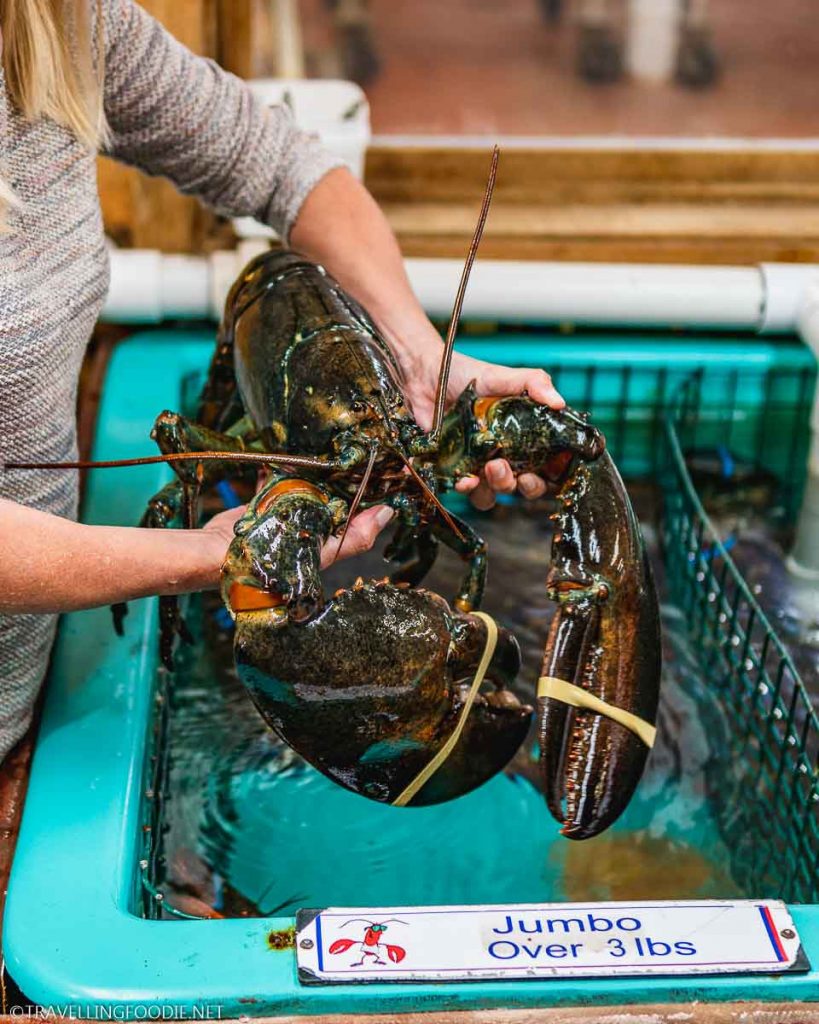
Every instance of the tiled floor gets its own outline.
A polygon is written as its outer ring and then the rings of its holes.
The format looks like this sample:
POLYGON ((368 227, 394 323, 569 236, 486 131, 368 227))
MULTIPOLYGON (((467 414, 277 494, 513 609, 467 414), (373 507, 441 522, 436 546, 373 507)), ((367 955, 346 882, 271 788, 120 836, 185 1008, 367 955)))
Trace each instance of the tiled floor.
MULTIPOLYGON (((397 134, 594 135, 600 134, 761 137, 819 136, 819 0, 711 0, 713 37, 722 65, 722 76, 715 87, 699 91, 673 85, 649 86, 627 81, 605 86, 589 85, 574 70, 576 30, 571 3, 559 26, 550 26, 541 18, 539 0, 370 0, 373 35, 383 68, 368 88, 374 132, 397 134)), ((333 65, 326 55, 334 37, 328 4, 322 0, 300 0, 306 47, 326 70, 333 65)))

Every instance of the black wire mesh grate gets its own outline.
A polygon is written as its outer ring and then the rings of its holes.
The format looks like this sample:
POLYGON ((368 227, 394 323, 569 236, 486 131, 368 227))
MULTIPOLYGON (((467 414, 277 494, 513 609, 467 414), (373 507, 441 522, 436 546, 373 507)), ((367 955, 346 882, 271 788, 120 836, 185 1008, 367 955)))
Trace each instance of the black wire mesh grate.
MULTIPOLYGON (((716 452, 766 474, 780 525, 793 524, 802 494, 809 436, 809 414, 817 373, 812 369, 773 370, 750 367, 726 371, 701 370, 685 378, 665 367, 644 368, 627 365, 549 367, 558 388, 573 406, 589 411, 593 422, 605 432, 610 452, 626 478, 650 480, 661 485, 663 504, 661 529, 668 583, 673 600, 684 611, 703 673, 729 713, 728 757, 742 768, 730 774, 731 784, 716 797, 721 808, 721 826, 735 848, 733 867, 742 888, 759 896, 777 896, 793 902, 819 902, 819 723, 802 679, 707 515, 688 468, 691 454, 716 452)), ((163 851, 161 806, 169 769, 165 738, 171 694, 168 675, 161 669, 157 686, 157 708, 146 761, 144 811, 136 899, 144 917, 191 917, 167 904, 153 883, 163 851)))
MULTIPOLYGON (((760 896, 774 895, 792 902, 819 902, 819 770, 819 719, 792 659, 730 555, 693 485, 685 455, 709 444, 736 451, 738 423, 744 446, 743 456, 757 468, 777 464, 777 505, 790 522, 796 514, 802 490, 813 374, 783 380, 772 370, 764 382, 767 399, 749 430, 737 402, 726 401, 717 415, 702 415, 703 373, 695 374, 679 388, 664 415, 665 457, 661 475, 664 502, 662 532, 668 583, 673 600, 683 609, 704 676, 726 709, 728 747, 723 756, 731 765, 727 790, 718 795, 724 830, 734 844, 733 870, 741 887, 760 896)), ((743 375, 738 371, 724 381, 727 397, 739 395, 743 375)))

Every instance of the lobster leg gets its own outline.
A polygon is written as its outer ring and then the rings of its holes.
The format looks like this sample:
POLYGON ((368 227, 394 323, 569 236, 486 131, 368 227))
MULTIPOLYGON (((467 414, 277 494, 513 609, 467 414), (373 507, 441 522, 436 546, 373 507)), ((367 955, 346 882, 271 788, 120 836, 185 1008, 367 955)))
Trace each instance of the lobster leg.
POLYGON ((410 507, 405 508, 398 504, 400 518, 395 534, 385 552, 386 559, 399 562, 399 568, 390 576, 393 583, 406 582, 414 586, 419 585, 433 564, 437 555, 439 541, 452 550, 468 564, 468 569, 455 598, 454 606, 463 613, 479 608, 484 593, 487 571, 487 544, 468 523, 450 512, 450 522, 438 517, 430 522, 420 516, 410 507))
POLYGON ((223 327, 220 330, 217 346, 210 364, 207 379, 200 396, 197 412, 197 421, 209 428, 220 429, 242 416, 243 409, 237 386, 234 364, 234 349, 232 332, 223 327))
POLYGON ((433 565, 438 553, 438 544, 436 539, 428 525, 400 518, 393 537, 385 550, 384 557, 389 561, 398 563, 398 568, 389 576, 392 583, 407 583, 413 586, 419 585, 433 565))
POLYGON ((183 503, 184 492, 182 483, 177 479, 168 483, 149 500, 147 507, 140 520, 139 526, 145 528, 167 528, 181 514, 183 503))
MULTIPOLYGON (((245 418, 239 420, 226 432, 218 432, 194 422, 179 414, 166 410, 157 417, 151 435, 164 455, 170 454, 217 450, 241 453, 251 450, 256 437, 252 424, 245 418)), ((187 528, 196 527, 196 499, 201 488, 206 482, 223 478, 229 474, 237 475, 236 465, 215 461, 206 465, 192 460, 174 463, 173 468, 187 492, 183 505, 187 528)))
POLYGON ((487 545, 483 538, 465 521, 450 513, 452 519, 460 533, 460 537, 446 521, 436 519, 430 526, 432 534, 469 564, 453 604, 460 612, 468 612, 479 608, 482 600, 486 582, 487 570, 487 545))
POLYGON ((194 638, 180 609, 178 600, 175 595, 161 595, 159 599, 160 651, 160 659, 163 665, 170 671, 174 671, 174 653, 175 641, 177 636, 185 645, 194 643, 194 638))
MULTIPOLYGON (((194 516, 195 502, 189 488, 178 479, 168 483, 151 498, 138 526, 144 528, 160 529, 169 527, 173 521, 181 517, 187 528, 195 527, 194 516)), ((160 638, 160 658, 166 668, 173 671, 173 656, 174 640, 177 635, 186 643, 191 643, 193 638, 179 610, 177 597, 172 595, 160 595, 159 600, 160 638)), ((111 606, 115 630, 120 637, 124 633, 123 622, 127 612, 127 602, 120 602, 111 606)), ((220 475, 215 472, 214 467, 221 464, 209 463, 204 471, 207 478, 220 475)))
MULTIPOLYGON (((139 524, 142 528, 165 528, 180 515, 185 497, 182 483, 177 479, 167 484, 155 495, 151 498, 139 524)), ((177 598, 163 594, 159 599, 160 639, 160 656, 163 663, 168 669, 173 669, 173 639, 177 634, 187 643, 192 642, 192 636, 179 612, 177 598)), ((124 636, 124 621, 128 611, 127 602, 118 602, 111 605, 111 610, 115 632, 120 636, 124 636)))
MULTIPOLYGON (((188 491, 179 479, 167 483, 150 501, 139 525, 145 528, 165 528, 185 510, 184 519, 189 525, 191 504, 188 491)), ((193 638, 179 609, 178 599, 172 595, 160 595, 159 600, 160 644, 160 659, 167 669, 173 671, 173 653, 175 636, 179 636, 184 643, 193 643, 193 638)), ((127 603, 121 602, 111 607, 116 632, 123 636, 123 621, 127 611, 127 603)))
MULTIPOLYGON (((173 464, 178 479, 168 484, 151 499, 139 525, 144 527, 165 528, 180 515, 185 528, 192 529, 198 525, 198 501, 202 486, 237 473, 236 465, 215 461, 197 464, 193 461, 173 464)), ((253 437, 251 425, 245 420, 238 421, 228 434, 221 434, 192 422, 177 414, 165 410, 156 420, 151 434, 164 454, 202 450, 247 451, 246 439, 253 437)), ((186 643, 192 642, 192 636, 179 609, 178 599, 172 595, 164 595, 159 598, 160 612, 160 658, 169 671, 173 669, 174 640, 177 635, 186 643)), ((121 633, 126 606, 116 604, 112 609, 117 632, 121 633)))

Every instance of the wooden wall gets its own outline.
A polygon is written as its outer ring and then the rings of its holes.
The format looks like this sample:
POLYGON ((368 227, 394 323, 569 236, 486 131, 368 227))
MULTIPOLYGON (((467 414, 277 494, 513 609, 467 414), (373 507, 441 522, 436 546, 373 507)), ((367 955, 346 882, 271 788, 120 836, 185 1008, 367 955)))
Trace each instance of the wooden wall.
MULTIPOLYGON (((119 246, 155 248, 168 252, 193 252, 211 248, 230 240, 230 234, 193 198, 180 195, 167 180, 150 177, 105 158, 100 158, 98 168, 99 184, 106 230, 119 246)), ((259 16, 258 5, 252 0, 140 0, 143 7, 165 24, 174 35, 195 52, 215 59, 227 69, 243 77, 256 74, 252 43, 254 22, 259 16)))

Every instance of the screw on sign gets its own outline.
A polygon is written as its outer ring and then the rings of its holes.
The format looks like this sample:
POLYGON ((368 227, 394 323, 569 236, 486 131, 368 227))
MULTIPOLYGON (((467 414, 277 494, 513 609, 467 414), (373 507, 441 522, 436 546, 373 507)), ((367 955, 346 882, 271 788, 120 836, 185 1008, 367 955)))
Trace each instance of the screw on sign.
POLYGON ((362 940, 343 938, 335 940, 329 947, 329 954, 340 954, 346 952, 354 946, 358 947, 361 959, 348 966, 363 966, 369 957, 373 966, 386 964, 385 956, 394 963, 399 963, 404 959, 406 952, 404 948, 400 946, 388 944, 381 941, 382 935, 387 929, 388 923, 393 922, 404 925, 408 923, 399 919, 391 918, 381 922, 373 922, 367 919, 355 918, 344 923, 341 927, 344 928, 353 923, 360 922, 366 925, 362 940))

